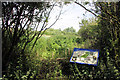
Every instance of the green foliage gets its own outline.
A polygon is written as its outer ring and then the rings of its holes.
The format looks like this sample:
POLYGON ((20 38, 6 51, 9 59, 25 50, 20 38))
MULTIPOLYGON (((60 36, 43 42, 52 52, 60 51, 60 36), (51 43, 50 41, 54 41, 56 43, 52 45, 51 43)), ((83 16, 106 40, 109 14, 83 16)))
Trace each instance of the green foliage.
POLYGON ((84 39, 82 40, 86 40, 88 38, 93 38, 97 36, 99 28, 98 30, 98 28, 96 20, 93 18, 92 18, 88 21, 89 20, 85 20, 83 19, 81 24, 84 26, 80 26, 80 31, 79 29, 78 34, 84 39))
POLYGON ((81 26, 80 27, 80 31, 79 29, 78 33, 81 38, 79 39, 78 37, 77 42, 83 44, 84 44, 84 48, 88 48, 93 45, 96 44, 96 41, 98 37, 100 29, 99 29, 98 25, 97 21, 98 22, 95 18, 92 18, 88 20, 84 20, 83 18, 82 23, 79 23, 83 25, 81 26), (88 46, 87 47, 87 45, 88 45, 88 46))
MULTIPOLYGON (((49 10, 48 12, 48 8, 50 9, 49 3, 45 2, 36 3, 32 2, 34 3, 14 2, 3 2, 2 5, 2 16, 4 21, 2 23, 2 57, 2 74, 6 76, 3 77, 3 79, 16 80, 21 80, 22 76, 26 76, 27 78, 26 80, 29 80, 29 76, 30 78, 33 72, 28 70, 30 69, 29 68, 33 69, 29 66, 28 66, 30 59, 28 55, 30 55, 26 52, 28 51, 24 52, 24 51, 28 43, 29 43, 36 37, 32 35, 37 35, 39 36, 37 31, 32 31, 38 28, 37 27, 36 25, 34 26, 35 23, 43 22, 43 20, 46 24, 47 22, 49 10), (29 73, 31 74, 27 74, 27 71, 31 72, 29 73), (46 17, 46 21, 44 20, 46 17)), ((46 27, 42 28, 40 32, 45 29, 45 28, 46 27)), ((30 52, 30 48, 29 51, 27 52, 30 52)), ((51 3, 50 5, 52 5, 51 3)), ((22 79, 24 80, 26 79, 22 79)))
MULTIPOLYGON (((79 34, 81 38, 83 43, 80 44, 84 44, 84 46, 82 47, 87 48, 98 49, 100 50, 98 66, 96 67, 92 67, 91 69, 87 66, 86 67, 82 66, 84 69, 82 69, 80 65, 77 65, 76 69, 77 73, 75 73, 76 79, 80 78, 81 79, 85 80, 86 79, 118 79, 116 80, 120 79, 120 77, 117 76, 120 75, 120 73, 118 65, 116 64, 117 60, 119 63, 119 59, 117 58, 118 59, 113 58, 113 56, 117 56, 112 48, 113 48, 111 42, 113 41, 110 39, 114 38, 110 35, 110 31, 108 27, 107 26, 111 27, 111 31, 113 27, 113 26, 109 24, 108 25, 109 21, 101 19, 99 19, 96 21, 93 19, 89 19, 91 20, 82 20, 82 24, 83 24, 80 28, 79 32, 77 33, 79 34), (82 74, 82 72, 81 69, 84 70, 82 74), (89 71, 90 70, 95 70, 94 71, 93 73, 93 71, 89 71), (88 71, 88 67, 89 69, 88 71), (87 76, 86 74, 87 72, 87 76), (80 75, 77 75, 78 74, 80 75)), ((80 43, 78 39, 77 42, 80 43)), ((116 44, 116 48, 118 47, 116 44)), ((115 48, 115 45, 114 46, 115 48)))
POLYGON ((61 30, 59 29, 55 29, 51 28, 47 30, 44 34, 49 35, 51 35, 62 34, 61 30))
MULTIPOLYGON (((48 36, 46 34, 41 37, 41 39, 39 39, 35 45, 34 50, 33 48, 32 52, 37 54, 38 55, 47 59, 47 58, 51 58, 51 56, 55 55, 57 55, 53 57, 56 58, 57 58, 57 56, 63 57, 65 53, 64 54, 65 50, 70 49, 68 50, 75 48, 73 47, 77 47, 77 44, 76 39, 77 39, 76 35, 72 35, 72 37, 69 33, 69 35, 64 35, 63 36, 62 31, 58 31, 59 33, 59 35, 54 33, 56 33, 57 30, 51 29, 46 32, 50 32, 55 34, 53 35, 54 34, 48 35, 50 37, 46 37, 48 36)), ((29 50, 31 46, 32 45, 33 45, 32 41, 30 44, 29 43, 26 50, 29 50)), ((33 41, 34 43, 34 40, 33 41)))
POLYGON ((75 33, 76 32, 74 28, 73 27, 69 28, 70 27, 67 28, 62 31, 67 32, 75 33))
MULTIPOLYGON (((21 46, 26 44, 21 41, 15 45, 18 45, 13 47, 13 53, 16 53, 11 60, 6 70, 7 70, 3 75, 3 80, 30 80, 49 79, 51 80, 62 79, 87 80, 105 79, 109 80, 113 79, 118 80, 120 79, 120 69, 119 65, 120 61, 120 57, 119 53, 120 53, 119 47, 120 49, 119 40, 119 25, 112 17, 112 19, 106 14, 104 12, 101 12, 101 15, 107 18, 109 20, 99 19, 97 21, 93 18, 88 20, 82 20, 82 26, 80 26, 80 29, 77 35, 73 29, 69 28, 64 30, 64 31, 52 29, 47 30, 45 33, 37 42, 34 47, 31 51, 31 48, 34 43, 35 39, 26 46, 24 54, 19 52, 20 51, 21 51, 23 47, 24 46, 21 46), (74 47, 87 48, 95 49, 99 49, 100 53, 99 52, 98 64, 97 66, 93 66, 87 65, 70 63, 69 61, 72 54, 72 51, 74 47)), ((4 49, 4 51, 8 52, 10 52, 6 50, 6 47, 10 49, 11 43, 10 44, 11 39, 10 39, 7 31, 6 30, 3 39, 6 41, 2 41, 8 45, 3 45, 4 49)), ((112 12, 108 9, 109 12, 113 14, 115 6, 114 7, 114 8, 111 6, 112 10, 112 12)), ((118 12, 116 8, 116 15, 113 15, 113 17, 116 16, 118 17, 119 10, 118 12)), ((107 4, 102 3, 104 9, 106 8, 107 4)), ((19 38, 22 40, 27 37, 23 36, 19 38)), ((89 54, 86 54, 82 56, 85 57, 89 54)), ((30 35, 33 35, 34 31, 29 32, 33 34, 30 35)), ((114 4, 110 3, 110 6, 114 4)), ((6 57, 6 61, 8 57, 5 56, 6 57)), ((115 4, 118 5, 118 4, 119 3, 115 4)), ((84 3, 87 4, 89 3, 84 3)))

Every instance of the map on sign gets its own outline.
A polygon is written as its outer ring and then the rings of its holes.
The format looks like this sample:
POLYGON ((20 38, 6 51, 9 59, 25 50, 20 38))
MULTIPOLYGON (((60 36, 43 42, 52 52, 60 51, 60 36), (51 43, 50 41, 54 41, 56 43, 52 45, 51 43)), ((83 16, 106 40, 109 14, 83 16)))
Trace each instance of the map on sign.
POLYGON ((99 53, 99 51, 97 50, 84 49, 78 48, 74 48, 73 54, 70 60, 70 62, 74 62, 83 64, 96 65, 97 66, 98 59, 99 53))

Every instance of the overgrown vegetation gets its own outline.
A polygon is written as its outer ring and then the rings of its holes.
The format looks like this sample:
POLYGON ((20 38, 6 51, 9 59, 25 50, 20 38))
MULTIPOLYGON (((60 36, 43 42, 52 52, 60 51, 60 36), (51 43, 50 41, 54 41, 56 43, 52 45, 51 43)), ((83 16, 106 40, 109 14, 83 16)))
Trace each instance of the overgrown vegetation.
MULTIPOLYGON (((19 8, 17 14, 19 13, 22 17, 22 7, 26 10, 30 9, 30 13, 31 17, 30 21, 32 22, 33 15, 32 15, 34 11, 33 10, 30 6, 34 6, 34 8, 40 7, 39 9, 44 12, 44 8, 49 9, 47 10, 51 9, 50 6, 45 6, 49 4, 45 3, 41 3, 41 5, 42 6, 23 3, 3 3, 3 9, 5 9, 6 10, 2 13, 4 18, 3 17, 2 28, 2 36, 3 44, 2 42, 3 49, 3 53, 2 51, 3 57, 3 80, 27 80, 52 79, 50 80, 57 79, 63 79, 68 80, 66 79, 82 80, 103 79, 107 79, 109 80, 114 79, 119 80, 120 78, 120 46, 120 2, 115 3, 111 2, 109 3, 105 2, 102 2, 98 3, 94 3, 96 7, 96 13, 100 11, 101 13, 97 17, 99 18, 92 18, 88 20, 83 19, 80 28, 80 29, 77 33, 72 27, 66 29, 62 31, 59 29, 54 29, 50 28, 44 33, 44 30, 42 29, 39 31, 31 30, 27 24, 28 28, 29 29, 24 29, 24 27, 20 27, 19 19, 20 17, 13 14, 11 15, 12 8, 10 11, 9 8, 10 6, 17 9, 17 7, 19 8), (93 66, 81 64, 71 63, 69 61, 72 55, 73 48, 76 48, 74 47, 82 48, 99 49, 100 53, 99 52, 98 64, 97 66, 93 66), (7 23, 13 18, 13 23, 11 20, 11 24, 7 23), (44 34, 45 35, 40 36, 43 32, 44 34)), ((45 24, 48 17, 49 16, 46 17, 45 15, 47 11, 45 9, 45 13, 40 19, 46 18, 45 20, 45 24)), ((83 7, 85 7, 78 3, 75 5, 79 5, 83 7)), ((23 18, 26 18, 25 14, 23 18)), ((33 3, 36 4, 38 3, 33 3)))

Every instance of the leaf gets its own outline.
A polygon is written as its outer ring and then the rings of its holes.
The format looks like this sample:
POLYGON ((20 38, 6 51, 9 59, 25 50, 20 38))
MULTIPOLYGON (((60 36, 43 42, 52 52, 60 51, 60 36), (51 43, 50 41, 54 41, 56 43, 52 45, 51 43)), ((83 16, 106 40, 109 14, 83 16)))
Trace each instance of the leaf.
POLYGON ((86 5, 90 3, 91 2, 86 1, 85 4, 86 5))
POLYGON ((87 74, 87 72, 84 72, 84 74, 87 74))
POLYGON ((18 73, 16 72, 14 72, 16 76, 17 79, 19 80, 20 78, 18 73))

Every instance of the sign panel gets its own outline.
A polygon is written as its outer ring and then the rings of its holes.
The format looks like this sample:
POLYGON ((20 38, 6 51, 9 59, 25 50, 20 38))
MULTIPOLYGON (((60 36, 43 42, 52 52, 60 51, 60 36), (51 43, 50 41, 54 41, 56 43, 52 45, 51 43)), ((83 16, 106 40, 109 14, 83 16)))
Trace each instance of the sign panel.
POLYGON ((98 58, 99 54, 99 50, 83 49, 79 48, 74 48, 74 50, 72 56, 70 60, 70 62, 73 62, 83 64, 93 65, 97 66, 98 58))

